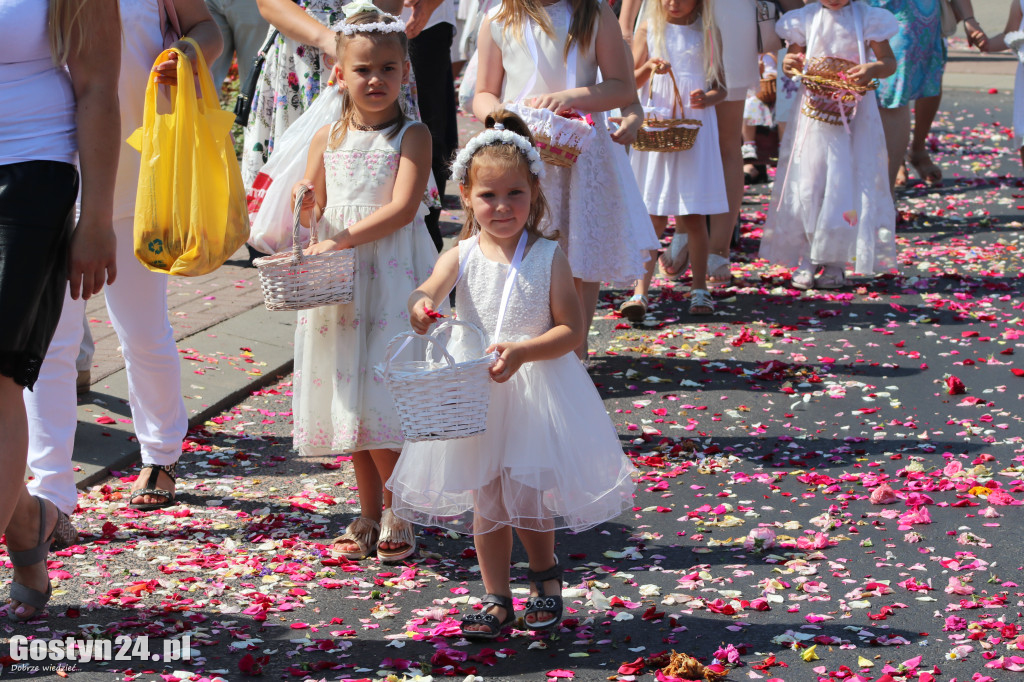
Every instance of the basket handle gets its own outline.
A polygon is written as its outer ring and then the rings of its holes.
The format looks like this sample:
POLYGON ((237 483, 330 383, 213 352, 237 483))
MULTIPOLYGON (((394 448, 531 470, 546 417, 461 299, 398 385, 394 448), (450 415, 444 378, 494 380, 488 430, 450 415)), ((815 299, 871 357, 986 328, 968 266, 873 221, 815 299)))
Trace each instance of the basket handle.
POLYGON ((386 361, 382 372, 377 368, 386 381, 391 375, 391 367, 393 363, 409 343, 415 339, 423 339, 437 346, 449 368, 453 367, 456 363, 453 357, 448 351, 444 342, 436 336, 436 329, 434 334, 420 335, 412 331, 401 332, 393 337, 386 347, 385 352, 386 361), (403 340, 398 349, 392 353, 392 349, 401 340, 403 340))
MULTIPOLYGON (((671 65, 666 63, 667 68, 664 74, 668 75, 671 80, 673 91, 673 106, 670 117, 675 118, 676 114, 676 108, 678 107, 680 112, 680 116, 685 118, 685 108, 671 65)), ((652 78, 647 82, 648 94, 648 106, 653 101, 653 89, 651 83, 654 75, 659 75, 655 66, 652 66, 652 78)))
MULTIPOLYGON (((292 263, 297 264, 302 262, 302 253, 303 249, 299 238, 301 223, 301 211, 303 198, 308 193, 309 188, 303 184, 296 193, 294 209, 293 210, 293 230, 292 263)), ((311 237, 310 241, 310 245, 317 243, 316 231, 314 221, 311 220, 310 233, 311 237)))

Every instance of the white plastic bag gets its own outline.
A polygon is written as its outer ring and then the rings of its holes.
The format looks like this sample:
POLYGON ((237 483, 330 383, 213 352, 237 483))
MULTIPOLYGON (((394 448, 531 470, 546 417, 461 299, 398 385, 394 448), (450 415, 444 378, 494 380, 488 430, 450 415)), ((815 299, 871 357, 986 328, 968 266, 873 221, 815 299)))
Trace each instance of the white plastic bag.
MULTIPOLYGON (((291 195, 292 188, 304 176, 311 141, 315 133, 322 127, 341 118, 342 94, 336 86, 324 89, 311 106, 274 142, 274 149, 269 159, 255 179, 247 195, 248 210, 251 226, 248 244, 262 253, 273 254, 292 248, 293 209, 291 195)), ((300 229, 300 239, 304 244, 309 238, 308 227, 300 229)))

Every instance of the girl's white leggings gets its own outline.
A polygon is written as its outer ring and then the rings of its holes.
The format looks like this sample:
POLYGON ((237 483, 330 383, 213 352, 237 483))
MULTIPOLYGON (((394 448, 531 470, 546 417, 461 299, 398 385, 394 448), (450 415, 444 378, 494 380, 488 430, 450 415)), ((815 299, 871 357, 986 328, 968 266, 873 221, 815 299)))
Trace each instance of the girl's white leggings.
MULTIPOLYGON (((128 381, 131 416, 141 448, 141 457, 144 464, 170 465, 177 461, 187 429, 187 415, 181 392, 181 365, 167 312, 167 276, 147 270, 134 256, 133 219, 127 218, 113 223, 117 239, 117 276, 114 284, 103 289, 109 315, 123 350, 128 381)), ((28 464, 34 477, 28 486, 31 493, 48 499, 69 515, 77 504, 77 491, 71 463, 77 424, 76 363, 83 335, 84 300, 74 301, 66 294, 60 321, 33 391, 24 390, 29 426, 28 464)), ((107 404, 111 416, 117 420, 119 404, 107 404)), ((89 424, 87 428, 102 428, 96 424, 89 424)))

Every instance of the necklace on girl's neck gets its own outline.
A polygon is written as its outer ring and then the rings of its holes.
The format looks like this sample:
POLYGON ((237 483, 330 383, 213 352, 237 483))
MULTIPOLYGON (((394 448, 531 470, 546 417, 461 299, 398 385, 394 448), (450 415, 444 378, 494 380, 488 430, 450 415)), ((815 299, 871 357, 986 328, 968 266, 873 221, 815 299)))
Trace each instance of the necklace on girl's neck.
POLYGON ((391 120, 378 124, 370 125, 362 124, 355 121, 354 118, 349 122, 350 127, 356 130, 363 131, 378 131, 385 130, 397 124, 401 117, 401 113, 391 120))

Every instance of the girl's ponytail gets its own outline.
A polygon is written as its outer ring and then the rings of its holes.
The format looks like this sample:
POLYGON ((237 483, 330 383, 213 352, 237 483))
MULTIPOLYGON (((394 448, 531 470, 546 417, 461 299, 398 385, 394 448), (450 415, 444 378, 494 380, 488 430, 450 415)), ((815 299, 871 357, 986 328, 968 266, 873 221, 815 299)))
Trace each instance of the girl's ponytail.
POLYGON ((533 145, 537 145, 527 125, 518 115, 503 108, 500 108, 493 111, 486 118, 484 123, 486 128, 491 129, 497 124, 503 125, 505 129, 525 137, 533 145))

